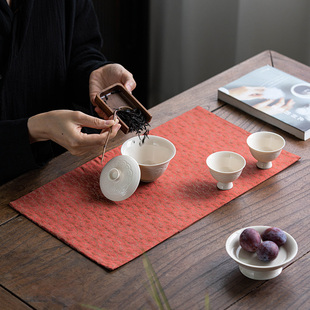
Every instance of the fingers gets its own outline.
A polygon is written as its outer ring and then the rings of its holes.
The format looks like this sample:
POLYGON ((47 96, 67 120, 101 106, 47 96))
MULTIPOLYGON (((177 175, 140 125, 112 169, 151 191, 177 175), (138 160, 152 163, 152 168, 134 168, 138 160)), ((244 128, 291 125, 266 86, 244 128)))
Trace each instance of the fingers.
MULTIPOLYGON (((109 131, 104 131, 104 132, 97 134, 82 134, 78 140, 79 142, 79 146, 83 146, 87 147, 92 146, 103 146, 106 140, 109 133, 109 131)), ((120 128, 120 124, 118 124, 111 127, 110 139, 114 138, 120 128)))
POLYGON ((89 83, 89 93, 90 99, 93 105, 95 105, 95 98, 98 93, 104 89, 116 83, 122 83, 128 91, 131 92, 135 89, 136 83, 134 79, 132 74, 121 65, 119 64, 108 64, 95 70, 90 74, 89 83))
POLYGON ((295 104, 295 101, 292 99, 291 99, 287 102, 286 106, 286 110, 290 110, 295 104))
POLYGON ((277 103, 274 104, 273 107, 276 108, 280 109, 281 108, 285 105, 285 101, 284 98, 280 98, 277 103))
POLYGON ((110 131, 110 138, 114 138, 121 127, 117 118, 115 121, 113 119, 105 120, 90 116, 79 111, 61 110, 56 110, 36 115, 33 117, 29 118, 28 123, 29 138, 31 143, 42 141, 51 140, 64 147, 73 155, 95 154, 99 154, 100 149, 104 144, 110 131), (82 127, 87 127, 101 130, 101 134, 87 134, 82 132, 82 127))
POLYGON ((107 129, 116 124, 119 122, 117 118, 115 121, 112 119, 106 120, 91 116, 83 113, 77 112, 76 115, 76 121, 83 127, 88 127, 96 129, 107 129))
POLYGON ((136 85, 136 83, 133 77, 132 73, 125 69, 122 65, 116 63, 112 69, 114 71, 114 75, 117 77, 118 76, 119 81, 123 84, 128 91, 131 92, 135 89, 136 85))
POLYGON ((270 105, 270 104, 274 102, 274 100, 266 100, 264 101, 259 103, 254 106, 254 107, 258 109, 263 108, 270 105))
POLYGON ((281 98, 277 103, 273 105, 274 108, 281 109, 283 111, 287 111, 291 109, 294 105, 295 103, 293 99, 288 100, 286 104, 284 98, 281 98))
POLYGON ((126 89, 131 93, 136 87, 136 82, 133 80, 131 80, 125 83, 125 85, 126 89))
POLYGON ((131 92, 136 88, 136 83, 134 79, 132 74, 128 71, 125 68, 122 76, 122 80, 123 84, 128 91, 131 92))
MULTIPOLYGON (((109 131, 110 130, 105 130, 107 131, 104 131, 99 134, 87 134, 80 132, 75 138, 70 145, 67 145, 67 148, 71 154, 77 156, 81 156, 87 154, 99 154, 101 151, 108 137, 109 131)), ((115 137, 121 126, 120 124, 116 124, 111 127, 111 130, 109 138, 110 139, 111 139, 115 137)))
POLYGON ((290 99, 286 103, 284 98, 280 98, 279 100, 275 102, 275 100, 266 100, 257 104, 253 106, 255 108, 271 115, 274 115, 287 112, 288 111, 292 108, 295 103, 294 100, 290 99))
POLYGON ((121 123, 120 125, 117 121, 117 124, 113 126, 112 126, 111 130, 112 129, 110 134, 110 138, 114 138, 117 134, 121 127, 121 123))

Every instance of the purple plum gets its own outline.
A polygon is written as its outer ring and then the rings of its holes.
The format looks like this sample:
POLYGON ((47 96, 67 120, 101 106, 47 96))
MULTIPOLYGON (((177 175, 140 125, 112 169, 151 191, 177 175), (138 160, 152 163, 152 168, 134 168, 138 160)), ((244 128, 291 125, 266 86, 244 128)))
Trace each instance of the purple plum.
POLYGON ((279 248, 277 244, 275 242, 271 241, 263 241, 258 247, 256 253, 259 260, 266 262, 273 260, 277 257, 279 252, 279 248))
POLYGON ((251 228, 245 228, 247 229, 243 230, 241 234, 239 239, 240 245, 243 249, 249 252, 255 252, 260 244, 261 242, 261 237, 259 233, 255 229, 251 228))
POLYGON ((262 240, 265 241, 267 240, 275 242, 278 246, 279 247, 285 244, 287 237, 284 231, 283 232, 280 228, 274 227, 272 227, 265 230, 262 235, 262 240))

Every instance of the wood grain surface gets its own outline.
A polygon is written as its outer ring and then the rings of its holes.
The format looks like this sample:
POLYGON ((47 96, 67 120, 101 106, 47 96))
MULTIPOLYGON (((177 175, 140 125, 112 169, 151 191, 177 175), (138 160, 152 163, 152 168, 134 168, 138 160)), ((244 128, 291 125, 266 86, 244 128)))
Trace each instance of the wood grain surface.
MULTIPOLYGON (((269 130, 281 134, 286 140, 286 150, 302 157, 300 161, 207 216, 183 231, 150 250, 147 254, 157 274, 170 303, 172 309, 204 309, 205 297, 208 293, 211 309, 310 309, 310 237, 310 210, 309 206, 310 196, 310 141, 301 141, 286 133, 217 100, 217 88, 258 67, 268 64, 310 82, 310 68, 273 51, 264 51, 258 55, 154 107, 150 111, 153 116, 152 124, 153 128, 197 106, 201 106, 234 124, 250 132, 269 130), (297 241, 299 248, 297 256, 283 271, 279 277, 268 281, 256 281, 248 279, 241 274, 236 263, 226 254, 225 243, 229 235, 236 230, 249 225, 272 225, 277 226, 290 233, 297 241)), ((90 160, 92 157, 76 158, 66 152, 41 169, 30 172, 0 187, 0 309, 89 309, 90 306, 102 309, 158 309, 149 292, 147 279, 141 256, 111 273, 72 249, 9 207, 9 202, 22 196, 90 160)), ((120 144, 130 136, 121 134, 108 145, 109 150, 120 144)))

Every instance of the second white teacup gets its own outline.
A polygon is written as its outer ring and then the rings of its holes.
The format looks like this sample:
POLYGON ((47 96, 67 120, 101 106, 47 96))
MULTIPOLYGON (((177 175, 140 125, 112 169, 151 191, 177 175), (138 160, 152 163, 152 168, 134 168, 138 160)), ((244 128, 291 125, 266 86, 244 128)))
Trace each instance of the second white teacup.
POLYGON ((217 187, 222 190, 230 190, 233 186, 233 182, 241 175, 242 171, 246 164, 245 159, 241 155, 234 152, 228 151, 220 151, 212 154, 208 156, 206 162, 209 168, 210 172, 214 179, 218 181, 217 187))
POLYGON ((263 169, 268 169, 272 167, 272 161, 276 159, 280 154, 282 150, 285 145, 285 141, 283 137, 275 133, 271 132, 261 131, 263 132, 257 132, 250 135, 247 139, 247 143, 249 147, 251 153, 253 157, 257 160, 256 164, 258 168, 263 169))

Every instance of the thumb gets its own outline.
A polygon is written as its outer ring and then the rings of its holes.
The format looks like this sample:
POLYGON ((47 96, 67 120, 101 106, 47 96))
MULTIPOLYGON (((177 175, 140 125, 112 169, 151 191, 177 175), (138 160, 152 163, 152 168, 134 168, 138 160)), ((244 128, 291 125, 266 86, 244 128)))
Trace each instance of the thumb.
POLYGON ((118 123, 118 119, 114 121, 115 120, 105 120, 95 117, 86 114, 82 114, 82 115, 78 121, 80 125, 84 127, 88 127, 96 129, 105 129, 110 127, 117 123, 118 123))
POLYGON ((125 87, 130 93, 134 90, 136 86, 136 82, 134 80, 130 79, 129 80, 125 82, 125 87))
POLYGON ((126 70, 125 71, 122 76, 122 83, 129 92, 132 92, 136 87, 136 81, 134 79, 132 74, 126 70))

